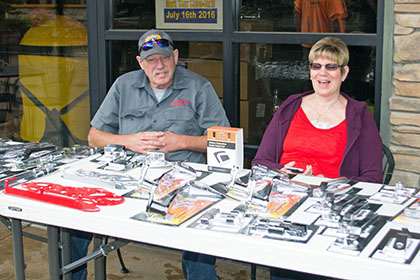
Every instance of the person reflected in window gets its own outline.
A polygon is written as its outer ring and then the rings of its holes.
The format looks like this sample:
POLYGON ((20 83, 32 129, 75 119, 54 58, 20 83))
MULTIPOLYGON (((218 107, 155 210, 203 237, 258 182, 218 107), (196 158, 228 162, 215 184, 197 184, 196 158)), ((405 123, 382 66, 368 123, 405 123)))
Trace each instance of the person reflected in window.
MULTIPOLYGON (((347 16, 346 6, 344 0, 295 0, 294 17, 297 32, 326 33, 345 33, 345 20, 347 16)), ((302 44, 304 60, 306 60, 308 54, 308 50, 312 46, 308 44, 302 44)))
POLYGON ((344 0, 295 0, 294 17, 297 31, 302 32, 329 33, 335 32, 336 33, 345 33, 345 20, 347 16, 346 6, 344 0))
POLYGON ((309 53, 309 64, 310 74, 313 90, 291 96, 283 102, 273 117, 263 136, 262 140, 252 164, 261 164, 274 169, 279 169, 292 174, 288 167, 296 167, 304 169, 303 175, 321 176, 331 178, 342 176, 359 181, 382 183, 382 141, 371 112, 364 102, 357 101, 341 91, 341 85, 345 80, 350 70, 348 66, 349 58, 349 52, 345 43, 341 39, 330 37, 325 37, 314 44, 309 53))

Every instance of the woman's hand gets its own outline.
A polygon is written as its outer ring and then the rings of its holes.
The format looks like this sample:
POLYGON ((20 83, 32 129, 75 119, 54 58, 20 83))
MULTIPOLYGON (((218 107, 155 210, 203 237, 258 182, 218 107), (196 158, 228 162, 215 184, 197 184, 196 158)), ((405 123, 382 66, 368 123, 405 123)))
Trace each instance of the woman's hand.
POLYGON ((294 167, 295 163, 295 161, 293 161, 284 165, 284 166, 281 170, 289 174, 301 174, 307 176, 312 176, 313 174, 311 165, 307 165, 305 169, 298 168, 294 167))

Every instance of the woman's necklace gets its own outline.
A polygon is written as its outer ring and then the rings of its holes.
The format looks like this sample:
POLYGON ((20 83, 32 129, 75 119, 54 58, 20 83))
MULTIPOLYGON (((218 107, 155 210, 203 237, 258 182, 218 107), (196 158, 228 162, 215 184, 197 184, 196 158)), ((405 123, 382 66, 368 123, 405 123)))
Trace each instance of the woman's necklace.
POLYGON ((317 115, 315 119, 316 122, 319 122, 319 119, 330 111, 336 104, 339 100, 339 95, 336 100, 327 108, 323 111, 319 111, 319 107, 321 107, 321 105, 318 100, 317 98, 316 100, 317 106, 315 106, 316 113, 317 115))

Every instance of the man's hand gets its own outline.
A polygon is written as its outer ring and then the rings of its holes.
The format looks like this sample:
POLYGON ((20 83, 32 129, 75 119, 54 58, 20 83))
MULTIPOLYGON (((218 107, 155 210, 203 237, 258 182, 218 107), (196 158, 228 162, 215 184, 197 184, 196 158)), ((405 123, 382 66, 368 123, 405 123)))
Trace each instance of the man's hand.
POLYGON ((170 152, 179 150, 183 149, 185 144, 186 144, 184 139, 183 139, 182 135, 179 135, 172 132, 163 132, 163 135, 159 137, 159 141, 163 144, 160 150, 170 152))
POLYGON ((139 132, 134 134, 124 135, 119 135, 101 131, 91 126, 88 137, 89 145, 92 146, 96 146, 102 148, 109 144, 116 144, 125 146, 125 148, 139 153, 147 153, 148 151, 161 149, 165 145, 160 138, 165 134, 162 132, 139 132))
POLYGON ((160 150, 163 151, 171 152, 179 150, 189 150, 203 153, 206 152, 207 146, 207 135, 199 136, 179 135, 172 132, 163 132, 163 136, 159 137, 159 141, 161 141, 163 145, 160 150))
POLYGON ((139 153, 147 153, 148 151, 155 150, 166 151, 171 152, 179 150, 190 150, 203 153, 206 152, 207 140, 207 135, 199 136, 180 135, 170 132, 140 132, 128 135, 121 135, 104 132, 99 130, 92 126, 88 136, 89 146, 96 146, 102 148, 109 144, 116 144, 125 146, 125 148, 139 153))
POLYGON ((165 147, 165 143, 162 138, 165 134, 162 132, 140 132, 130 135, 125 135, 125 147, 130 150, 140 153, 146 153, 152 150, 161 150, 165 147))

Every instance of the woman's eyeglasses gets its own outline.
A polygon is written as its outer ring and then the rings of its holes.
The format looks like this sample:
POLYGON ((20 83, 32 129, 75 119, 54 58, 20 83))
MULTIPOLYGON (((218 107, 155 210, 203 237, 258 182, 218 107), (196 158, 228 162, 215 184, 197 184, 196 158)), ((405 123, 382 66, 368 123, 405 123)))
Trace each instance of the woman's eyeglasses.
POLYGON ((151 41, 146 42, 142 45, 141 50, 142 51, 147 51, 151 49, 156 46, 163 47, 167 47, 172 46, 172 44, 169 40, 165 39, 160 39, 156 40, 152 38, 151 41))
POLYGON ((343 67, 345 65, 341 65, 333 63, 328 63, 324 65, 319 63, 310 63, 309 65, 310 69, 315 70, 319 70, 323 67, 321 66, 325 66, 325 69, 329 71, 334 71, 338 69, 339 68, 343 67))

